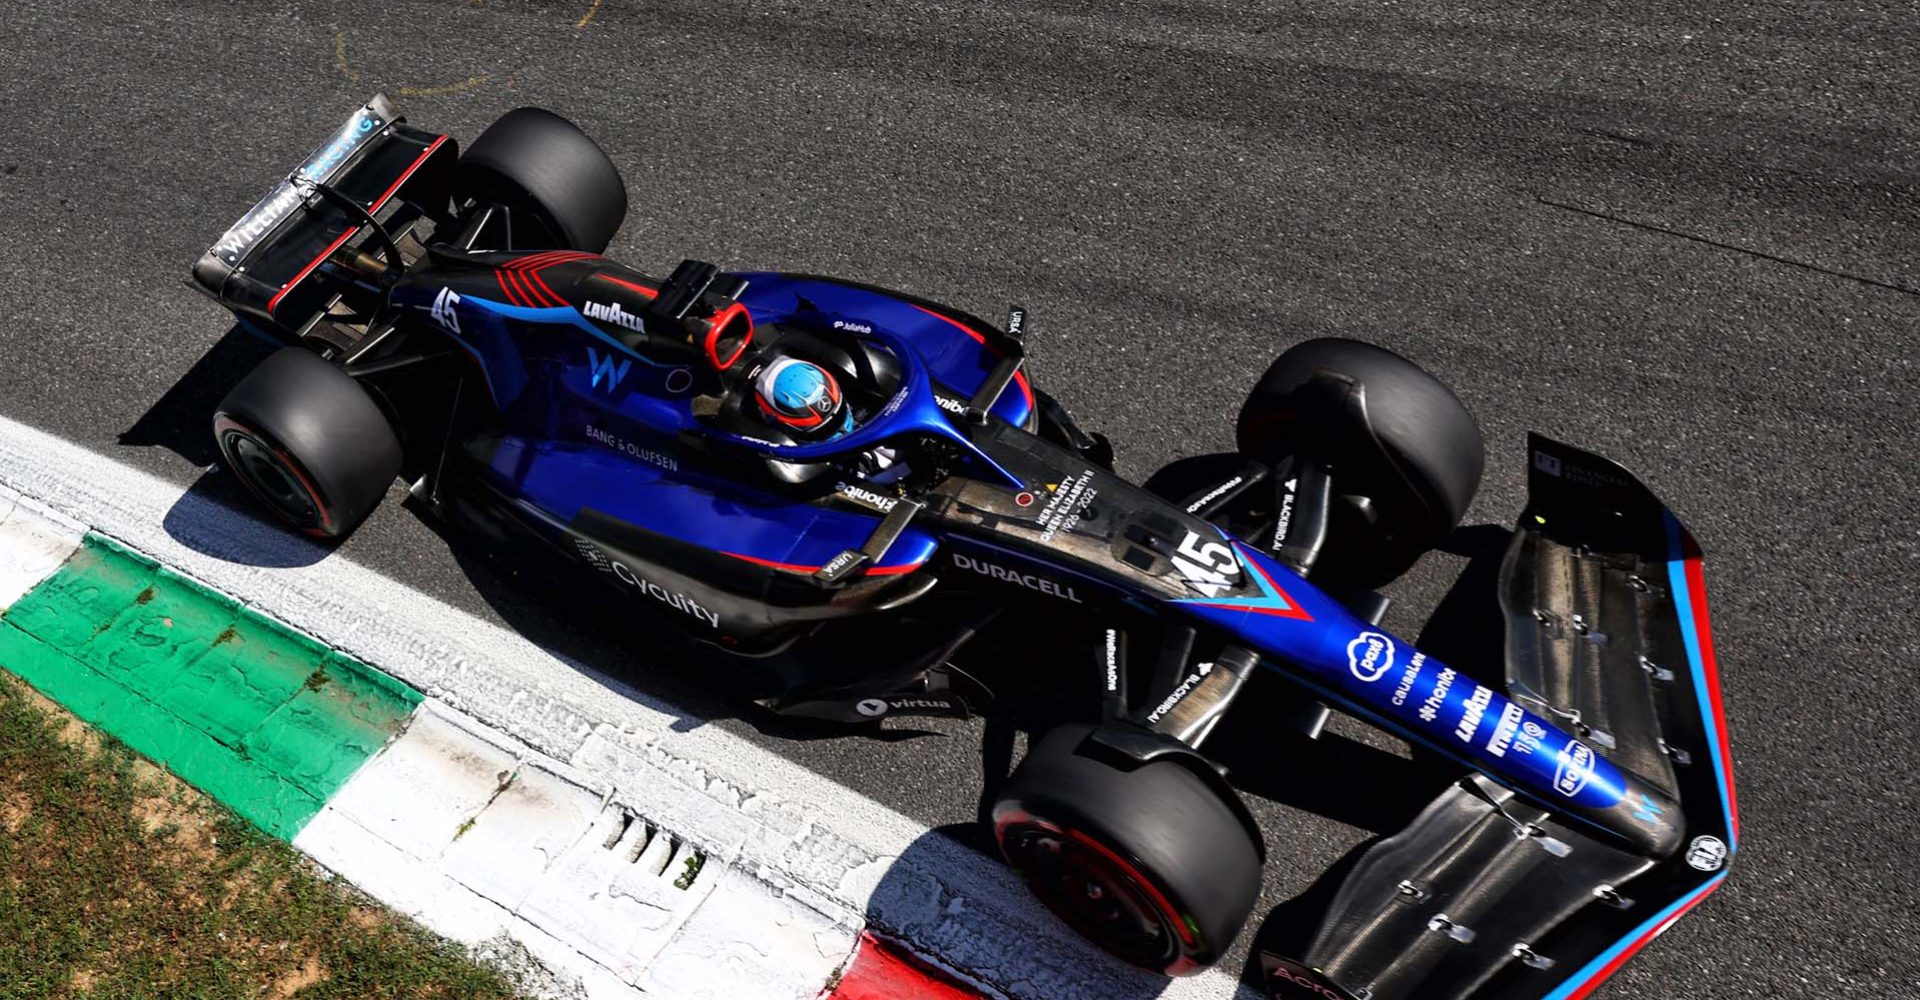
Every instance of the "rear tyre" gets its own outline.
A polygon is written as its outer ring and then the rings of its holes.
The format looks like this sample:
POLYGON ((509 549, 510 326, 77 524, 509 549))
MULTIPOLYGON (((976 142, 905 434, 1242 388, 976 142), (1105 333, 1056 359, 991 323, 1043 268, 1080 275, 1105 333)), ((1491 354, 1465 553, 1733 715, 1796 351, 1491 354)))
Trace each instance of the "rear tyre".
POLYGON ((1398 575, 1457 526, 1473 499, 1484 467, 1484 445, 1478 425, 1464 405, 1440 380, 1405 358, 1375 345, 1337 337, 1305 341, 1281 353, 1255 386, 1239 414, 1236 438, 1241 453, 1270 462, 1294 453, 1325 463, 1331 470, 1335 488, 1348 502, 1337 507, 1324 564, 1328 574, 1357 585, 1376 586, 1398 575))
POLYGON ((1007 862, 1041 901, 1081 934, 1127 962, 1167 975, 1190 974, 1218 960, 1242 927, 1255 902, 1261 881, 1260 849, 1233 810, 1201 778, 1177 762, 1160 760, 1127 770, 1076 752, 1093 727, 1069 724, 1053 730, 1035 744, 998 797, 992 812, 994 835, 1007 862))
MULTIPOLYGON (((528 107, 509 112, 484 131, 460 156, 456 196, 504 205, 520 219, 531 218, 547 231, 551 248, 603 253, 623 221, 628 201, 623 181, 607 154, 572 122, 543 109, 528 107)), ((516 247, 533 248, 524 233, 515 232, 516 247)))
POLYGON ((307 350, 289 346, 270 356, 232 389, 216 409, 212 428, 225 466, 280 520, 313 537, 336 538, 347 535, 369 515, 400 471, 403 450, 383 411, 356 382, 333 365, 307 350))

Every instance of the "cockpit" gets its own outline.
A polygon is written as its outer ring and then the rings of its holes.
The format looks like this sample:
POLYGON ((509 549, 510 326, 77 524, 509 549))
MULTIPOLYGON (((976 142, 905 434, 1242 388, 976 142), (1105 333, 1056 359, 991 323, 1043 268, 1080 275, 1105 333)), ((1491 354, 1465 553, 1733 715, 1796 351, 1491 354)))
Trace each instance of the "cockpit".
POLYGON ((975 446, 964 416, 978 412, 978 424, 1017 368, 1017 356, 1004 362, 966 405, 939 394, 927 363, 904 336, 879 325, 836 318, 800 298, 798 307, 759 327, 738 297, 748 282, 702 262, 686 261, 653 292, 646 303, 643 336, 662 348, 673 345, 705 355, 707 373, 697 380, 690 412, 710 449, 760 462, 776 480, 792 484, 849 477, 877 485, 899 485, 912 492, 915 471, 935 477, 950 469, 1020 485, 975 446))
MULTIPOLYGON (((845 438, 874 421, 901 390, 900 364, 892 352, 868 339, 784 324, 761 331, 754 347, 725 382, 725 388, 711 419, 718 430, 779 446, 823 445, 845 438)), ((897 448, 883 445, 845 456, 867 479, 889 483, 901 473, 897 448)), ((778 479, 796 483, 815 478, 833 466, 828 462, 791 462, 769 457, 768 467, 778 479)))

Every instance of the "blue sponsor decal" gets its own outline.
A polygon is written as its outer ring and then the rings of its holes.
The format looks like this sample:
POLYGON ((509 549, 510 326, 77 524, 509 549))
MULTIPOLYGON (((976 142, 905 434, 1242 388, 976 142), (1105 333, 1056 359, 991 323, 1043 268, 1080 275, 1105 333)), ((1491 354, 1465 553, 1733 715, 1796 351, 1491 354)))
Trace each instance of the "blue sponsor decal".
POLYGON ((604 378, 606 382, 605 390, 610 394, 615 390, 631 368, 632 363, 631 359, 617 359, 610 351, 604 358, 593 348, 589 346, 588 350, 591 373, 591 385, 599 389, 604 378))
POLYGON ((332 140, 311 158, 298 172, 309 180, 318 181, 352 154, 381 123, 379 119, 366 109, 361 109, 332 140))
POLYGON ((1575 798, 1587 785, 1593 776, 1596 756, 1593 750, 1577 740, 1570 741, 1558 754, 1554 783, 1555 790, 1569 798, 1575 798))

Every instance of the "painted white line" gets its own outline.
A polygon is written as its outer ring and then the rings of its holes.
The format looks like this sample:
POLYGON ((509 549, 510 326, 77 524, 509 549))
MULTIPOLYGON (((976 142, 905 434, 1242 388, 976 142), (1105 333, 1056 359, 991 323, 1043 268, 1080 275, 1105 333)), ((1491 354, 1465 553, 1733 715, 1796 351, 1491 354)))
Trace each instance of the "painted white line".
MULTIPOLYGON (((749 878, 832 927, 874 926, 1013 997, 1052 1000, 1258 996, 1221 970, 1170 983, 1123 967, 1077 938, 1037 905, 1005 868, 885 807, 645 693, 604 679, 506 629, 471 617, 346 559, 330 557, 313 564, 309 543, 41 431, 0 418, 0 483, 394 674, 446 704, 573 770, 586 785, 611 789, 621 805, 684 838, 730 870, 714 886, 749 878)), ((675 962, 657 955, 642 975, 666 976, 675 962)), ((329 810, 314 823, 353 823, 329 810)), ((655 985, 688 988, 676 975, 655 985)))
POLYGON ((706 856, 704 849, 589 786, 577 770, 523 747, 509 745, 431 700, 419 709, 403 735, 360 770, 294 842, 303 852, 440 934, 488 950, 522 947, 545 966, 547 996, 632 1000, 642 995, 810 1000, 853 949, 859 929, 785 898, 761 879, 706 856))
POLYGON ((30 499, 26 499, 0 485, 0 611, 5 609, 61 566, 81 542, 84 528, 30 499))

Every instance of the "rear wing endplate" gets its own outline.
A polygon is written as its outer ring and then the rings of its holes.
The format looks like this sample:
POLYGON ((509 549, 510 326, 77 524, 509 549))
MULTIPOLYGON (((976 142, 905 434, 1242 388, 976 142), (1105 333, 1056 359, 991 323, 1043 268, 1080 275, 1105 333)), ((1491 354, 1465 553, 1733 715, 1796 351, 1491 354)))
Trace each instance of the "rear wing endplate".
POLYGON ((411 202, 416 214, 446 216, 456 149, 448 137, 406 126, 396 107, 385 95, 377 95, 352 114, 333 135, 276 185, 204 252, 192 269, 193 284, 232 310, 256 315, 283 329, 295 329, 324 303, 325 296, 307 294, 306 284, 326 259, 366 226, 368 218, 395 214, 389 207, 411 202), (353 211, 338 203, 342 197, 352 203, 353 211), (323 196, 322 188, 336 192, 338 197, 323 196))

